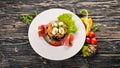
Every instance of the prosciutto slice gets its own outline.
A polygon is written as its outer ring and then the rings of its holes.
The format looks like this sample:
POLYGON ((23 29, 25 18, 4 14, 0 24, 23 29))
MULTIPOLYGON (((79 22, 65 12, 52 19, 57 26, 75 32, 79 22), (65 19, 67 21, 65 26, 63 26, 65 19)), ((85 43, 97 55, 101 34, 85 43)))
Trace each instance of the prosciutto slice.
POLYGON ((74 39, 74 35, 72 34, 70 34, 66 36, 63 40, 62 44, 66 46, 71 47, 72 45, 72 43, 74 39))
POLYGON ((38 28, 38 33, 39 37, 41 37, 45 36, 47 27, 46 25, 40 25, 38 28))

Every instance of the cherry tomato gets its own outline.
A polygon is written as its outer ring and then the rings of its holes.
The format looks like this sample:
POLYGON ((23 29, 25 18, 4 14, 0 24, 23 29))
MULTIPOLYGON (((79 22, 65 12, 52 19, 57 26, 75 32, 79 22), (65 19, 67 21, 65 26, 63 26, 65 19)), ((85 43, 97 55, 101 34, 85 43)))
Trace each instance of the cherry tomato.
POLYGON ((91 40, 91 44, 96 45, 97 43, 97 42, 96 38, 92 38, 91 40))
POLYGON ((60 46, 61 44, 62 43, 55 41, 53 41, 50 43, 54 46, 60 46))
POLYGON ((95 37, 95 32, 90 32, 88 36, 91 38, 95 37))
POLYGON ((87 44, 88 43, 92 42, 91 41, 91 40, 88 36, 86 39, 87 44))

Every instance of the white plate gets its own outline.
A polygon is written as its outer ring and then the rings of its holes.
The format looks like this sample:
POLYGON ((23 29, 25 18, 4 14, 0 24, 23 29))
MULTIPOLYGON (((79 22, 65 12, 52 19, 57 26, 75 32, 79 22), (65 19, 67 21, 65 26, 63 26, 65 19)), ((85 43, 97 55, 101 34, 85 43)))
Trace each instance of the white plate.
POLYGON ((29 28, 29 30, 28 34, 30 43, 32 47, 35 51, 36 52, 41 56, 47 59, 52 60, 64 60, 69 58, 73 56, 78 53, 81 49, 84 43, 86 35, 85 32, 85 28, 79 17, 73 13, 65 9, 55 8, 53 9, 51 9, 44 11, 35 17, 31 24, 29 28), (48 24, 49 22, 57 20, 57 17, 62 14, 64 13, 69 13, 73 15, 73 20, 75 21, 78 28, 78 31, 73 35, 75 35, 75 39, 73 43, 73 46, 69 48, 69 47, 64 46, 60 46, 56 47, 49 44, 41 37, 38 36, 38 26, 44 24, 48 24))

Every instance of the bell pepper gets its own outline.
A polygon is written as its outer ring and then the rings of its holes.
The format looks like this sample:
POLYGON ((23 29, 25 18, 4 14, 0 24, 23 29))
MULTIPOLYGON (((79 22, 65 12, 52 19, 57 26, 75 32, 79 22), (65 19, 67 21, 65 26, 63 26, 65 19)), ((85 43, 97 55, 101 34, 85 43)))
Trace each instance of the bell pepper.
POLYGON ((86 13, 86 16, 81 18, 80 18, 83 23, 85 27, 86 33, 86 35, 87 37, 90 32, 92 27, 93 21, 92 23, 92 18, 88 18, 88 11, 85 9, 84 9, 80 11, 80 14, 85 13, 86 13))

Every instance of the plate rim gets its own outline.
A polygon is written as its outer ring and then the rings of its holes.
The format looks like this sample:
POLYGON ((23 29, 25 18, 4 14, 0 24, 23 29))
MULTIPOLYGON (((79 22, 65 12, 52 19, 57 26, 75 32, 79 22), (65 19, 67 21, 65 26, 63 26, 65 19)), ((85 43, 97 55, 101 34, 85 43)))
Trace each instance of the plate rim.
MULTIPOLYGON (((84 44, 85 41, 85 38, 86 38, 86 33, 84 38, 83 41, 84 41, 83 43, 83 45, 81 45, 81 47, 78 52, 76 52, 76 53, 69 57, 68 58, 64 58, 64 59, 50 59, 40 55, 34 48, 30 41, 29 34, 30 33, 30 26, 32 25, 30 23, 29 30, 28 30, 28 38, 29 38, 29 42, 33 50, 36 52, 38 55, 41 56, 42 58, 48 59, 48 60, 54 60, 55 61, 65 60, 70 58, 74 56, 81 51, 80 50, 81 50, 84 44)), ((52 9, 48 9, 41 12, 32 20, 32 22, 35 20, 36 17, 38 16, 38 15, 46 11, 48 11, 48 10, 61 9, 61 10, 66 10, 74 14, 76 16, 79 18, 76 14, 69 10, 66 9, 63 9, 63 8, 52 8, 52 9)), ((83 26, 84 28, 83 30, 85 31, 85 26, 83 26)), ((82 25, 85 25, 82 23, 82 25)), ((80 20, 82 22, 81 20, 80 20)), ((85 32, 84 33, 85 33, 85 32)))

